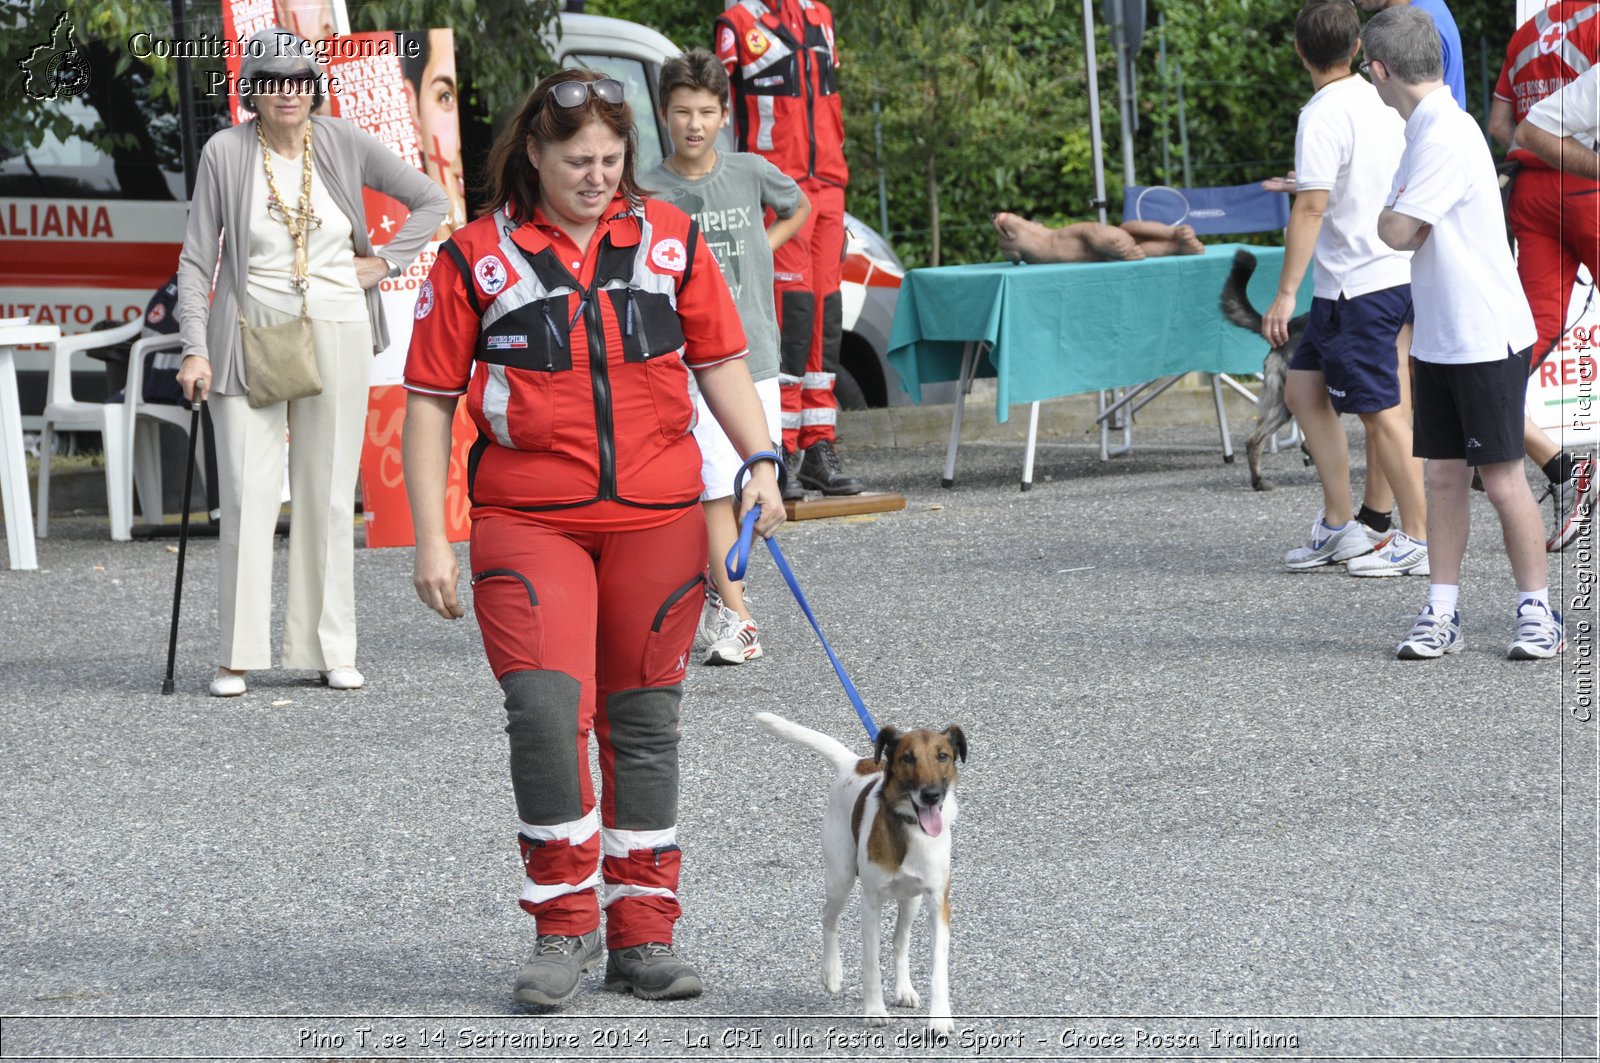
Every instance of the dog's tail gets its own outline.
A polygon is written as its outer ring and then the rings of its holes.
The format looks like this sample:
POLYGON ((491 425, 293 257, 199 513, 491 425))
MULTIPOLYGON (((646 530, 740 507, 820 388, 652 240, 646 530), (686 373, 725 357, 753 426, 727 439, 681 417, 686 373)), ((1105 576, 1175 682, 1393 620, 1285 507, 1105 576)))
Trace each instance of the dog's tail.
POLYGON ((768 732, 791 743, 808 747, 822 754, 837 768, 841 770, 854 765, 863 758, 834 738, 770 713, 762 712, 756 714, 755 719, 768 732))
POLYGON ((1220 306, 1225 319, 1238 327, 1257 333, 1261 331, 1263 316, 1251 305, 1247 292, 1247 285, 1256 268, 1256 258, 1249 251, 1236 250, 1230 273, 1221 291, 1220 306))

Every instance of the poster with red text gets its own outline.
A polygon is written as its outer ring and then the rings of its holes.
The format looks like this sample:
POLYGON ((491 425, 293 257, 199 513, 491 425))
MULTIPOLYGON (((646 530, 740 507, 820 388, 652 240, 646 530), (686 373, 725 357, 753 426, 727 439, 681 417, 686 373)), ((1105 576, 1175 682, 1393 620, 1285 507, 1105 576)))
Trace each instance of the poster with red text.
POLYGON ((1527 394, 1528 415, 1563 448, 1588 447, 1600 441, 1600 396, 1597 392, 1596 358, 1600 353, 1600 309, 1593 298, 1594 289, 1585 271, 1580 266, 1579 283, 1575 285, 1566 320, 1570 325, 1558 343, 1530 377, 1527 394))
MULTIPOLYGON (((453 35, 451 29, 338 35, 331 28, 346 25, 342 2, 283 0, 223 0, 224 30, 235 41, 276 24, 295 29, 316 45, 327 74, 329 97, 322 112, 358 125, 439 184, 450 200, 450 214, 431 242, 398 277, 381 281, 381 295, 391 343, 374 360, 367 433, 360 464, 368 547, 413 545, 409 510, 400 473, 400 426, 403 422, 404 392, 400 385, 412 327, 417 293, 436 259, 438 243, 466 220, 456 90, 453 35)), ((404 224, 409 213, 399 201, 368 188, 363 196, 368 238, 380 250, 404 224)), ((465 461, 452 454, 447 521, 453 542, 466 538, 465 461)), ((456 428, 469 445, 474 432, 464 415, 458 414, 456 428)), ((229 79, 237 77, 240 55, 229 54, 229 79)), ((251 118, 234 103, 234 122, 251 118)))

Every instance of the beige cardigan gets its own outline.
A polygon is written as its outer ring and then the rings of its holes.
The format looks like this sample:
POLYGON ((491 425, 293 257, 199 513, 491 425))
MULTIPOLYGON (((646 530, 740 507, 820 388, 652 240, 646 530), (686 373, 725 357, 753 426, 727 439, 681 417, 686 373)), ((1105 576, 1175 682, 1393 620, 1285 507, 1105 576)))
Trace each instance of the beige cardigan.
MULTIPOLYGON (((259 146, 253 121, 215 134, 202 151, 179 268, 177 305, 183 354, 205 357, 212 363, 212 391, 227 395, 248 394, 240 353, 237 292, 245 285, 249 242, 245 232, 252 209, 253 168, 260 166, 259 146)), ((448 199, 438 185, 359 127, 337 118, 312 117, 316 172, 352 225, 356 256, 373 255, 360 191, 364 185, 395 198, 411 211, 406 222, 381 252, 391 266, 406 267, 429 240, 447 215, 448 199)), ((389 338, 377 285, 365 292, 376 354, 388 346, 389 338)))

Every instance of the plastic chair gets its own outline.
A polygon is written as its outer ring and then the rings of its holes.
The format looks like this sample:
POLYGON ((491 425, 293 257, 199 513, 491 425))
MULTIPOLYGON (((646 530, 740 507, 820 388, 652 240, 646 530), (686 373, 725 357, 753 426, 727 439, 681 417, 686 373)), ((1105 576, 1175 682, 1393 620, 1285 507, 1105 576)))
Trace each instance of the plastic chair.
MULTIPOLYGON (((187 435, 192 420, 190 407, 150 401, 144 395, 145 367, 147 358, 181 349, 181 338, 174 334, 148 337, 137 341, 131 348, 126 389, 125 446, 133 457, 128 488, 131 500, 135 487, 143 521, 147 524, 160 524, 164 520, 160 439, 160 422, 178 426, 187 435)), ((205 474, 203 461, 197 468, 203 484, 205 474)))
MULTIPOLYGON (((1284 230, 1289 219, 1290 201, 1286 193, 1268 191, 1255 183, 1241 185, 1186 188, 1167 186, 1129 186, 1124 191, 1123 219, 1189 225, 1200 235, 1221 235, 1284 230)), ((1101 460, 1132 451, 1132 414, 1178 382, 1182 376, 1173 376, 1128 389, 1100 393, 1097 421, 1101 429, 1101 460), (1110 447, 1110 434, 1114 428, 1124 433, 1121 447, 1110 447)), ((1231 464, 1235 457, 1223 394, 1224 385, 1254 403, 1257 397, 1228 374, 1212 374, 1211 383, 1224 461, 1231 464)), ((1296 424, 1288 437, 1291 443, 1300 439, 1296 424)), ((1279 442, 1274 438, 1274 452, 1279 442)))
POLYGON ((36 526, 38 538, 47 538, 49 510, 48 501, 54 435, 61 431, 95 431, 101 434, 104 449, 107 498, 113 541, 131 540, 132 507, 129 448, 125 422, 126 408, 122 403, 83 402, 72 397, 71 361, 75 353, 122 343, 137 337, 144 326, 139 318, 109 329, 65 336, 51 344, 52 348, 41 437, 37 500, 36 526))

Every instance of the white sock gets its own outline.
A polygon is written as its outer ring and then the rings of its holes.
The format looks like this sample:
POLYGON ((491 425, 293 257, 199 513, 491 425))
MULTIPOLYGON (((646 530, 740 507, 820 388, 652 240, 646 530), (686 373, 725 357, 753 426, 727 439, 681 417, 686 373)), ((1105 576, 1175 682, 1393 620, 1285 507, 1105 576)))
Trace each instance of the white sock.
POLYGON ((1532 591, 1519 591, 1517 609, 1520 613, 1521 606, 1530 601, 1536 601, 1542 605, 1548 610, 1550 608, 1549 603, 1548 586, 1532 591))
POLYGON ((1428 590, 1428 601, 1435 614, 1443 615, 1457 611, 1460 589, 1459 585, 1434 584, 1430 583, 1428 590))

